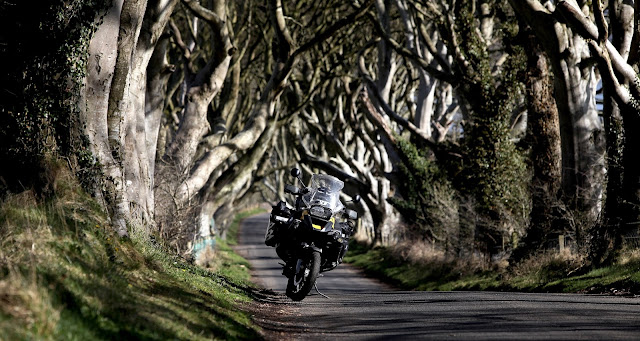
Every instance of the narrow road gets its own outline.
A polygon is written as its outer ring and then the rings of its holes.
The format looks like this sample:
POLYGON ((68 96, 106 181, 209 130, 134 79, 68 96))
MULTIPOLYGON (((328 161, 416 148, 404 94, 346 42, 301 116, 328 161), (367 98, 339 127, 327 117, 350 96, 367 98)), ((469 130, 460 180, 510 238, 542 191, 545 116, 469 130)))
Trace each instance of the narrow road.
MULTIPOLYGON (((238 235, 238 245, 235 250, 252 264, 252 278, 255 283, 267 289, 284 294, 286 289, 287 278, 282 275, 282 266, 278 264, 282 262, 275 252, 275 248, 264 245, 265 234, 270 214, 262 214, 244 220, 238 235)), ((353 267, 347 264, 342 264, 335 269, 322 275, 317 281, 318 290, 324 294, 376 292, 391 290, 391 288, 375 280, 365 277, 353 267)), ((318 295, 316 291, 312 289, 310 296, 318 295)))
POLYGON ((267 225, 268 213, 245 220, 240 229, 238 251, 251 262, 253 279, 258 284, 275 292, 255 319, 267 332, 266 339, 319 340, 332 340, 345 337, 351 340, 405 339, 504 340, 545 339, 564 340, 640 340, 640 298, 569 294, 544 294, 485 292, 416 292, 398 291, 363 276, 356 270, 345 264, 319 278, 318 287, 329 299, 323 297, 314 292, 300 303, 290 301, 284 294, 287 279, 282 276, 278 258, 273 248, 264 245, 264 234, 267 225))

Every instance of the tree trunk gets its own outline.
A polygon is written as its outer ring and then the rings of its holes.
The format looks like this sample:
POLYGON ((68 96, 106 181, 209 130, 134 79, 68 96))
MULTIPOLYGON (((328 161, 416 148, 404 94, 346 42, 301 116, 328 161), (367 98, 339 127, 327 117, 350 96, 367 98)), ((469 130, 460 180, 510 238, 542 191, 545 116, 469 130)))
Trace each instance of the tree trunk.
POLYGON ((149 146, 154 143, 158 125, 147 121, 146 110, 147 68, 156 44, 177 1, 163 1, 114 1, 90 42, 88 67, 81 105, 87 133, 91 142, 96 161, 103 167, 103 187, 101 195, 104 199, 114 226, 120 235, 126 235, 130 226, 148 231, 148 227, 153 224, 154 211, 152 173, 153 154, 149 146))
POLYGON ((530 217, 530 225, 518 251, 514 255, 514 259, 517 261, 535 252, 545 245, 554 229, 554 224, 557 219, 558 196, 562 171, 560 166, 561 154, 558 112, 553 94, 553 83, 550 75, 547 57, 533 35, 529 34, 525 46, 528 56, 528 69, 526 81, 526 90, 528 117, 527 134, 526 142, 530 146, 533 172, 531 187, 532 205, 530 217))
POLYGON ((98 163, 103 166, 104 179, 99 183, 103 184, 99 194, 104 199, 110 214, 112 223, 118 234, 123 236, 128 234, 127 226, 130 214, 122 165, 124 156, 124 113, 126 102, 124 98, 128 83, 129 65, 127 59, 131 57, 142 16, 133 6, 124 7, 124 1, 114 1, 90 43, 88 69, 81 103, 84 120, 93 151, 98 163))
MULTIPOLYGON (((591 53, 598 64, 603 84, 604 96, 613 98, 605 98, 605 112, 607 123, 614 130, 609 133, 609 150, 614 158, 619 154, 614 148, 618 148, 617 142, 620 137, 612 136, 617 128, 618 109, 622 117, 624 132, 624 143, 622 155, 623 174, 622 179, 622 191, 614 190, 608 194, 608 208, 620 202, 620 206, 606 213, 603 223, 607 226, 596 227, 592 238, 596 239, 592 256, 595 263, 609 262, 614 259, 622 237, 628 228, 637 232, 640 202, 640 169, 634 157, 638 151, 640 139, 634 133, 640 126, 637 104, 637 100, 640 96, 640 81, 636 73, 638 60, 630 57, 638 50, 639 43, 637 22, 640 5, 636 2, 633 8, 631 4, 619 1, 609 1, 609 12, 612 36, 611 37, 600 0, 593 2, 593 16, 595 23, 573 4, 567 1, 558 3, 558 8, 571 27, 586 39, 591 53), (620 217, 623 217, 619 228, 615 225, 620 217), (608 252, 608 246, 616 248, 613 252, 608 252), (612 218, 611 214, 622 213, 612 218), (636 12, 633 20, 632 12, 636 12), (630 63, 634 63, 635 69, 630 63)), ((613 169, 612 187, 619 179, 618 169, 613 169)))
POLYGON ((601 125, 598 115, 595 98, 596 86, 598 82, 593 68, 583 65, 590 57, 585 40, 564 24, 557 22, 554 15, 536 0, 527 0, 523 1, 509 0, 512 6, 520 17, 524 18, 525 22, 530 25, 541 42, 550 61, 554 72, 556 100, 559 113, 562 148, 562 187, 564 195, 570 206, 583 214, 582 224, 576 230, 576 239, 580 242, 584 241, 583 227, 592 227, 600 213, 603 192, 604 162, 603 158, 604 142, 601 125))
MULTIPOLYGON (((633 101, 617 103, 623 119, 624 136, 623 155, 623 167, 624 171, 622 201, 625 212, 623 214, 624 224, 614 238, 614 247, 620 248, 623 236, 640 234, 640 166, 637 161, 637 156, 640 152, 640 136, 634 132, 640 131, 640 110, 637 104, 640 99, 640 79, 636 73, 635 79, 630 79, 620 72, 616 72, 616 76, 624 81, 619 81, 620 85, 631 87, 635 105, 633 101)), ((640 47, 640 2, 635 1, 633 6, 627 1, 610 1, 611 11, 616 15, 610 14, 612 18, 612 43, 620 53, 622 59, 618 62, 624 61, 636 71, 640 66, 640 60, 638 54, 640 47)), ((612 261, 614 257, 609 257, 608 262, 612 261)))

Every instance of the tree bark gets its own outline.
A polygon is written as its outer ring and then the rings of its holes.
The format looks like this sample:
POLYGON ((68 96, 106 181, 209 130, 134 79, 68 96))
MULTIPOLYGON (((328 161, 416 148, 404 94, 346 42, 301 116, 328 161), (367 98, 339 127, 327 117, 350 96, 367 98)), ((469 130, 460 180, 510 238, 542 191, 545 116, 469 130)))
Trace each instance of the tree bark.
MULTIPOLYGON (((604 15, 600 1, 594 1, 593 6, 595 23, 586 18, 571 2, 560 1, 558 7, 573 29, 589 41, 589 48, 598 63, 603 82, 604 96, 609 97, 605 99, 605 108, 606 121, 613 130, 609 134, 609 151, 615 159, 618 137, 610 136, 615 133, 618 110, 623 119, 624 141, 622 156, 623 173, 621 190, 612 189, 607 202, 610 211, 605 213, 604 226, 595 227, 594 237, 598 239, 594 243, 592 258, 596 264, 611 262, 615 257, 623 235, 628 232, 637 233, 640 219, 640 167, 634 157, 639 151, 640 138, 634 132, 640 128, 640 119, 638 114, 637 101, 640 96, 640 80, 636 73, 638 65, 630 65, 627 60, 638 47, 638 40, 630 37, 638 35, 638 25, 631 23, 631 12, 640 9, 636 1, 634 9, 628 4, 610 0, 610 13, 613 37, 609 39, 609 27, 604 19, 604 15), (617 202, 622 204, 618 207, 612 208, 617 202), (614 252, 609 252, 609 247, 613 247, 614 252)), ((618 169, 614 168, 611 176, 612 186, 615 186, 619 176, 618 169)), ((636 20, 639 15, 635 13, 636 20)))
POLYGON ((528 57, 528 68, 526 82, 526 91, 528 119, 526 143, 530 146, 533 172, 531 191, 532 203, 529 227, 519 249, 513 257, 517 261, 533 253, 543 247, 552 236, 557 220, 557 209, 561 175, 561 151, 558 112, 553 94, 553 82, 550 74, 548 60, 541 47, 533 34, 528 34, 525 47, 528 57))
MULTIPOLYGON (((595 95, 597 79, 592 66, 585 65, 590 57, 585 40, 564 24, 558 22, 554 14, 536 0, 527 0, 523 1, 509 0, 516 12, 534 31, 551 62, 555 78, 556 101, 559 113, 562 148, 562 186, 564 195, 572 207, 577 209, 585 214, 584 227, 593 226, 599 216, 603 191, 602 185, 604 176, 603 143, 602 129, 596 108, 595 95)), ((579 229, 576 233, 579 241, 584 242, 583 230, 579 229)))
POLYGON ((104 174, 102 195, 109 210, 113 225, 120 235, 126 235, 129 228, 138 228, 148 231, 148 227, 153 224, 154 211, 152 173, 153 155, 149 148, 157 135, 157 125, 145 120, 152 116, 145 116, 147 68, 157 42, 177 1, 167 1, 114 1, 90 43, 88 67, 83 98, 87 134, 91 140, 96 159, 104 174))
MULTIPOLYGON (((109 96, 116 67, 116 61, 118 53, 118 35, 123 1, 114 1, 111 7, 107 10, 102 23, 98 28, 90 43, 86 78, 80 104, 82 121, 86 127, 86 133, 89 138, 92 150, 97 162, 103 165, 104 179, 98 182, 98 186, 95 190, 96 196, 104 198, 106 208, 108 209, 112 224, 119 235, 123 236, 128 234, 126 223, 128 205, 124 204, 124 187, 122 170, 118 166, 116 158, 120 157, 118 153, 112 153, 111 140, 115 140, 116 145, 121 146, 119 134, 114 134, 111 128, 113 121, 108 123, 109 101, 109 96)), ((120 128, 117 124, 115 128, 120 128)))

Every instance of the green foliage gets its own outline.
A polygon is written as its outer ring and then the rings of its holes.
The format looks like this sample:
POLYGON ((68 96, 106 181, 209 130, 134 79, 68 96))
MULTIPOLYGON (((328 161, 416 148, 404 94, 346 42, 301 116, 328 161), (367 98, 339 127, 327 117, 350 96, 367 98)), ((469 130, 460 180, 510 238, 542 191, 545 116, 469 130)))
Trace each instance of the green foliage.
POLYGON ((478 203, 478 210, 482 213, 492 216, 498 216, 504 214, 501 210, 507 210, 506 214, 523 211, 523 203, 527 207, 527 197, 526 182, 528 173, 523 155, 509 139, 508 128, 504 127, 504 121, 479 116, 477 123, 469 133, 466 145, 467 165, 463 186, 465 192, 473 193, 478 203))
POLYGON ((529 209, 529 196, 527 188, 529 177, 524 155, 511 140, 510 131, 510 119, 522 87, 520 80, 526 64, 523 51, 509 42, 517 32, 513 28, 513 22, 505 21, 500 30, 506 47, 510 49, 510 54, 497 73, 490 64, 491 58, 488 47, 475 31, 474 17, 468 6, 462 5, 461 13, 456 22, 456 27, 461 43, 461 49, 468 62, 468 67, 462 67, 462 72, 465 76, 465 85, 463 89, 470 108, 469 123, 465 128, 465 136, 462 149, 466 157, 460 179, 456 183, 462 194, 474 196, 476 203, 476 211, 487 220, 483 231, 478 231, 489 249, 500 239, 506 224, 519 230, 525 226, 529 209))
POLYGON ((393 255, 390 248, 378 247, 371 249, 365 246, 356 243, 352 243, 346 256, 345 261, 361 268, 369 275, 379 278, 394 285, 404 289, 415 289, 428 282, 429 290, 436 290, 437 286, 459 279, 460 273, 452 270, 454 263, 441 262, 429 264, 418 264, 408 262, 393 255))
POLYGON ((640 262, 636 259, 634 262, 625 264, 617 264, 606 267, 592 270, 584 274, 563 278, 559 278, 544 285, 540 286, 539 291, 579 292, 595 294, 629 294, 638 295, 640 292, 640 262))
POLYGON ((345 261, 362 268, 366 273, 407 290, 436 290, 441 291, 464 290, 497 290, 502 291, 588 293, 606 294, 615 293, 636 295, 640 293, 640 257, 637 251, 625 251, 620 259, 612 266, 595 269, 584 272, 584 258, 568 253, 563 254, 553 251, 537 255, 513 268, 490 268, 472 264, 438 260, 419 262, 408 262, 397 255, 399 253, 391 247, 378 247, 371 249, 363 245, 352 244, 345 261))
POLYGON ((455 211, 456 204, 456 195, 445 173, 441 171, 437 163, 429 158, 426 150, 419 151, 411 142, 398 137, 398 147, 403 156, 404 162, 398 165, 399 175, 398 191, 403 197, 394 197, 387 199, 403 216, 406 222, 410 224, 422 238, 442 240, 446 238, 446 229, 452 225, 451 210, 455 211))
POLYGON ((200 340, 221 339, 256 339, 259 335, 248 314, 237 307, 249 301, 252 288, 245 281, 248 276, 247 267, 236 266, 241 260, 227 257, 226 263, 236 269, 223 275, 225 264, 215 271, 205 270, 168 253, 162 246, 138 236, 123 240, 116 235, 96 203, 83 192, 69 173, 65 179, 58 181, 57 197, 39 203, 30 191, 8 197, 0 209, 0 319, 0 334, 11 339, 72 339, 89 340, 112 339, 200 340))
MULTIPOLYGON (((42 186, 38 181, 38 173, 43 172, 42 161, 46 155, 62 154, 76 161, 83 172, 92 172, 93 159, 87 148, 87 142, 74 127, 78 127, 78 95, 85 75, 88 45, 96 26, 97 14, 110 3, 100 1, 79 0, 75 1, 57 1, 40 4, 20 2, 2 10, 3 32, 17 32, 7 36, 6 44, 0 53, 8 72, 3 74, 1 80, 5 89, 0 96, 0 143, 4 146, 0 153, 0 159, 15 166, 0 173, 10 187, 16 184, 42 186)), ((91 179, 91 176, 81 176, 82 179, 91 179)), ((9 188, 17 191, 22 188, 9 188)))

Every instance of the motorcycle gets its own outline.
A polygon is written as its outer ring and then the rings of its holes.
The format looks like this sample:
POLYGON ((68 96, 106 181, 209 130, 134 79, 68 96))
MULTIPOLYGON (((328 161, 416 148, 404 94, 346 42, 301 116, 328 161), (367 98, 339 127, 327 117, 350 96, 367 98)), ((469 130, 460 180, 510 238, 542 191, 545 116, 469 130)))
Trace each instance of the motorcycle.
MULTIPOLYGON (((358 217, 357 212, 345 208, 339 197, 344 184, 341 180, 327 174, 313 174, 309 186, 305 186, 298 168, 292 168, 291 175, 299 180, 304 189, 289 184, 285 185, 285 192, 291 194, 295 197, 295 204, 291 210, 285 201, 278 202, 272 209, 265 237, 265 245, 275 247, 277 255, 284 261, 282 274, 288 278, 286 295, 295 301, 300 301, 305 298, 315 284, 319 274, 334 269, 341 263, 348 249, 349 240, 354 232, 354 222, 358 217)), ((352 201, 357 202, 361 199, 357 194, 352 201)))

